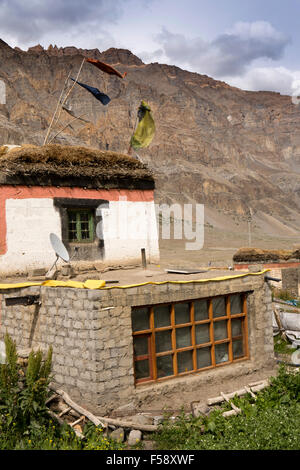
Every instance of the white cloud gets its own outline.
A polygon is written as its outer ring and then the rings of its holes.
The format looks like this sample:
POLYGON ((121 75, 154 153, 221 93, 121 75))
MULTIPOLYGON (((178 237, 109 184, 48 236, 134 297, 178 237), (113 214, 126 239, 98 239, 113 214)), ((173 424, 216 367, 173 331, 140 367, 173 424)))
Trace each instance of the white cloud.
MULTIPOLYGON (((155 37, 161 48, 157 51, 162 51, 168 63, 173 62, 180 66, 189 68, 204 74, 208 74, 218 78, 238 76, 242 74, 246 73, 248 67, 255 61, 262 58, 277 60, 282 57, 289 40, 285 35, 275 29, 270 23, 263 21, 257 21, 252 23, 242 22, 236 23, 232 29, 225 33, 220 35, 211 41, 206 41, 200 37, 192 38, 188 38, 181 34, 174 34, 163 27, 160 34, 155 37)), ((154 59, 157 55, 157 52, 153 54, 154 59)))
POLYGON ((255 67, 248 70, 244 76, 236 77, 228 77, 227 82, 231 85, 244 89, 254 91, 271 91, 278 92, 285 95, 293 95, 297 96, 300 95, 300 71, 292 71, 284 67, 255 67))

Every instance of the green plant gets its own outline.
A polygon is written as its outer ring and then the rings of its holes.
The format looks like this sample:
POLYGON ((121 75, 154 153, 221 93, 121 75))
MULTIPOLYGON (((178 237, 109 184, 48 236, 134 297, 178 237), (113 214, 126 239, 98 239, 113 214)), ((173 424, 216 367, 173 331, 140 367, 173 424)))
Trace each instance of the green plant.
POLYGON ((105 435, 103 430, 100 426, 96 426, 89 422, 84 426, 84 435, 86 439, 84 446, 84 450, 122 450, 125 448, 125 444, 119 441, 114 440, 109 438, 105 435))
POLYGON ((89 422, 84 429, 84 438, 80 439, 67 424, 60 426, 57 422, 53 422, 48 413, 45 404, 48 394, 48 387, 50 379, 52 358, 52 348, 50 347, 45 361, 41 351, 30 353, 27 364, 23 367, 19 365, 15 342, 7 334, 5 338, 6 356, 6 363, 0 365, 0 449, 30 450, 34 449, 45 450, 122 450, 126 445, 107 438, 102 429, 89 422))
POLYGON ((26 433, 30 427, 39 426, 46 413, 45 403, 48 393, 48 386, 50 378, 52 355, 52 349, 50 346, 45 362, 41 351, 30 353, 27 366, 22 368, 18 363, 18 358, 15 343, 7 333, 5 336, 6 360, 5 364, 2 364, 0 370, 0 401, 1 423, 2 429, 9 430, 12 424, 15 432, 26 433))
POLYGON ((290 355, 298 348, 294 348, 288 347, 290 344, 283 340, 280 335, 278 335, 274 337, 274 352, 278 354, 286 354, 290 355))
POLYGON ((8 426, 17 421, 18 409, 18 402, 20 390, 19 383, 19 373, 18 358, 15 344, 8 334, 6 334, 4 339, 6 351, 6 364, 1 364, 0 371, 0 402, 1 424, 5 423, 8 426))
POLYGON ((52 357, 52 348, 50 347, 45 361, 43 361, 42 351, 31 352, 28 359, 28 363, 25 376, 25 384, 19 395, 19 405, 22 413, 23 425, 26 426, 30 425, 33 426, 37 426, 42 417, 44 417, 47 411, 45 404, 46 399, 48 395, 48 385, 50 381, 50 377, 52 357))
POLYGON ((242 397, 235 397, 232 402, 240 407, 243 413, 229 418, 222 417, 222 412, 230 408, 227 403, 210 413, 209 417, 201 417, 185 416, 183 412, 172 424, 170 420, 163 423, 154 437, 158 449, 171 450, 197 449, 202 450, 207 449, 230 450, 275 450, 300 449, 300 371, 288 372, 285 366, 281 366, 276 377, 271 378, 271 386, 258 393, 256 400, 249 394, 242 397))

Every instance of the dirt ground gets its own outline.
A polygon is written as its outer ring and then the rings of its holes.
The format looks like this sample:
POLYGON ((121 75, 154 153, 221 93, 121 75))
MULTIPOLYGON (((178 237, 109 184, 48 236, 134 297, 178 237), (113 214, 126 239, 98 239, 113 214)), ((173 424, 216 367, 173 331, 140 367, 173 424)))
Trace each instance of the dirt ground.
POLYGON ((210 383, 205 387, 201 386, 201 391, 183 392, 179 394, 175 392, 166 394, 165 398, 155 399, 143 403, 137 411, 151 414, 153 416, 162 414, 168 411, 173 415, 177 415, 183 408, 186 413, 190 413, 192 410, 191 404, 194 402, 198 402, 205 407, 208 399, 220 396, 220 392, 226 393, 230 393, 240 389, 250 384, 264 380, 276 375, 277 366, 273 369, 265 369, 264 371, 256 372, 239 377, 217 383, 210 383))

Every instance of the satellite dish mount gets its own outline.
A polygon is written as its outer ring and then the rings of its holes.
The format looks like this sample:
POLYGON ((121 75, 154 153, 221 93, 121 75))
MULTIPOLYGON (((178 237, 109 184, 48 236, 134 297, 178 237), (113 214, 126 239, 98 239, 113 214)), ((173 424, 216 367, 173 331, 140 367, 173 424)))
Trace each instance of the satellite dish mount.
POLYGON ((56 268, 57 261, 60 258, 67 263, 70 261, 70 257, 68 252, 64 244, 63 243, 56 234, 52 233, 50 235, 50 239, 51 245, 56 255, 56 259, 55 261, 48 272, 51 272, 55 265, 56 268))

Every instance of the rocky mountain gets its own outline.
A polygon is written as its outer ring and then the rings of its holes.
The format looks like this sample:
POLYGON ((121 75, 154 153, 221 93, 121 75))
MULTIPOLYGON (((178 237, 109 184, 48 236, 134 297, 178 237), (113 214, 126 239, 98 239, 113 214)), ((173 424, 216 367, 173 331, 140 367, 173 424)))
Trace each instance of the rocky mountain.
POLYGON ((271 233, 275 229, 284 236, 295 236, 300 226, 299 214, 300 198, 300 107, 292 103, 291 97, 271 92, 251 92, 238 89, 204 75, 188 72, 176 67, 156 63, 145 64, 128 50, 110 49, 102 53, 98 49, 86 50, 71 47, 59 48, 51 46, 46 50, 39 45, 24 51, 18 48, 13 49, 0 39, 0 79, 6 83, 6 104, 0 105, 0 144, 43 143, 47 130, 67 76, 75 78, 84 56, 99 59, 128 74, 124 80, 103 73, 88 63, 84 63, 79 80, 97 88, 109 95, 112 101, 105 107, 77 84, 68 98, 68 108, 88 122, 75 121, 55 137, 72 118, 66 111, 61 112, 59 125, 53 128, 50 137, 53 142, 74 145, 83 145, 127 153, 130 139, 135 126, 137 110, 142 99, 150 104, 156 124, 156 135, 150 147, 140 152, 140 156, 155 172, 157 183, 157 202, 196 202, 205 204, 206 219, 209 223, 218 224, 218 220, 246 220, 251 208, 257 223, 271 233))

